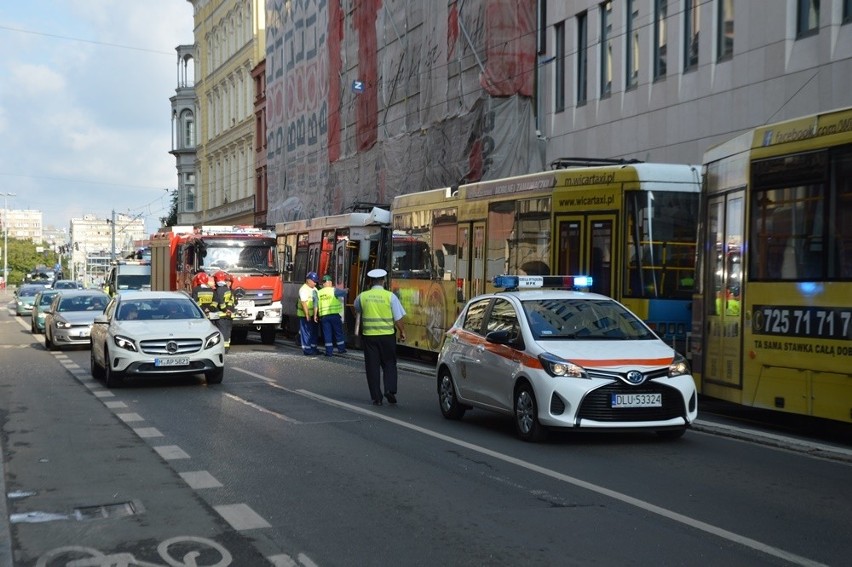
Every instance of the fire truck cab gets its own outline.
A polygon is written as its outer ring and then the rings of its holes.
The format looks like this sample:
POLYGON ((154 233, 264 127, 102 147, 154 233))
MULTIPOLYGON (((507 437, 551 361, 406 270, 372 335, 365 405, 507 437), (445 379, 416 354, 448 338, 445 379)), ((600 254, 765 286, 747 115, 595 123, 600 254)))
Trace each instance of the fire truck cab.
POLYGON ((191 294, 193 276, 202 271, 211 275, 221 270, 232 276, 232 289, 236 302, 236 311, 233 318, 232 342, 243 342, 250 330, 259 331, 262 344, 273 344, 281 323, 282 282, 274 232, 247 226, 184 226, 168 227, 151 236, 152 290, 182 290, 191 294))

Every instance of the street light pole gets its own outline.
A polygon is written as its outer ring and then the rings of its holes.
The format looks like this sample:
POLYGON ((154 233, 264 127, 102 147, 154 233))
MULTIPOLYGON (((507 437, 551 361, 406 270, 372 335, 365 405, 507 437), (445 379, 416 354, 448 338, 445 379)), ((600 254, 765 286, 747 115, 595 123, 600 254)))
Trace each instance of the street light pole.
POLYGON ((3 192, 4 200, 3 224, 4 232, 4 241, 3 254, 4 258, 3 273, 3 284, 5 289, 8 289, 8 197, 13 197, 17 195, 15 193, 3 192))

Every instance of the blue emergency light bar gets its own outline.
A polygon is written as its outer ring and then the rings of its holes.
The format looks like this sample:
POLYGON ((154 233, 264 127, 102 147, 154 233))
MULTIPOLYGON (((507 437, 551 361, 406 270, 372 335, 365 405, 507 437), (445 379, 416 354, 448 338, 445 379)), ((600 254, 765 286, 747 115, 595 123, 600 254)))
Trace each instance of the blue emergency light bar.
POLYGON ((507 290, 539 288, 582 289, 589 289, 592 285, 594 279, 590 276, 581 275, 573 276, 560 275, 546 276, 532 276, 502 275, 494 277, 493 284, 495 287, 507 290))

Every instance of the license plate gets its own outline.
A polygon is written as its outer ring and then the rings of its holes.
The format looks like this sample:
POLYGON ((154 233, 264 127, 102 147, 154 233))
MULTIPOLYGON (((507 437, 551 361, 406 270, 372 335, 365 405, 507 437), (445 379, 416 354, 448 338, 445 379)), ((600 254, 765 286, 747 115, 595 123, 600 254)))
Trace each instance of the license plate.
POLYGON ((254 300, 239 300, 237 303, 236 308, 242 310, 253 308, 255 304, 254 300))
POLYGON ((661 393, 640 393, 638 394, 611 394, 611 408, 631 408, 654 407, 662 407, 661 393))
POLYGON ((90 336, 90 332, 87 328, 87 330, 83 330, 79 331, 78 336, 78 337, 82 338, 86 338, 90 336))
POLYGON ((161 367, 164 366, 185 366, 189 365, 189 357, 175 357, 171 358, 155 358, 155 366, 161 367))

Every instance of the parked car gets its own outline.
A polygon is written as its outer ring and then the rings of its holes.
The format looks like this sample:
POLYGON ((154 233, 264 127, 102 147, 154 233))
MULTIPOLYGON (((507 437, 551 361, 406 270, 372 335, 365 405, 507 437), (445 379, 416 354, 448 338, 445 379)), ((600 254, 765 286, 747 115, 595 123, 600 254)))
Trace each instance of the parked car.
POLYGON ((31 332, 34 334, 39 334, 44 332, 45 311, 49 308, 53 299, 59 292, 59 290, 45 288, 40 291, 35 296, 31 313, 31 332))
POLYGON ((58 290, 65 289, 83 289, 83 286, 81 282, 74 280, 56 280, 51 287, 58 290))
POLYGON ((225 352, 223 337, 192 298, 182 291, 123 291, 111 300, 104 313, 96 318, 92 329, 90 363, 92 376, 105 382, 108 388, 119 385, 128 377, 147 377, 204 374, 208 384, 219 384, 223 381, 225 352))
POLYGON ((37 293, 45 288, 45 284, 25 284, 18 287, 15 293, 15 301, 16 315, 19 316, 30 315, 33 308, 33 304, 37 293))
POLYGON ((512 415, 518 437, 528 441, 542 441, 550 428, 592 430, 649 430, 667 438, 679 438, 697 417, 697 391, 686 360, 663 341, 625 306, 606 296, 569 290, 540 290, 554 279, 569 281, 566 276, 496 277, 494 285, 510 289, 471 298, 446 334, 436 365, 437 391, 441 412, 447 419, 460 419, 471 407, 512 415), (519 290, 523 284, 540 289, 519 290))
POLYGON ((49 350, 60 349, 67 346, 89 346, 91 328, 96 316, 101 313, 108 304, 109 298, 103 291, 95 289, 87 290, 60 290, 54 298, 50 306, 46 309, 44 326, 45 336, 45 347, 49 350))

